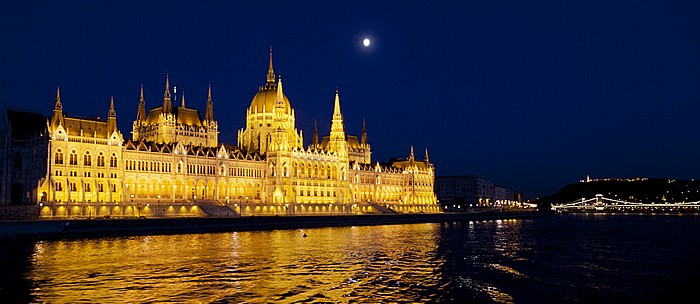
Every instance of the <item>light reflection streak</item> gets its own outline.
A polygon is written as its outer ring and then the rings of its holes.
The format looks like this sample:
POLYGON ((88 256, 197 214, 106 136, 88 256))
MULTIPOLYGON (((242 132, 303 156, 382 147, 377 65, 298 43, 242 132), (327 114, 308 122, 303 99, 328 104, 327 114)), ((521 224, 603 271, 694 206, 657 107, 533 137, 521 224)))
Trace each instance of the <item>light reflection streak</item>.
POLYGON ((210 234, 174 235, 53 241, 36 244, 32 258, 33 268, 28 275, 39 287, 32 291, 38 302, 145 302, 165 300, 179 302, 236 302, 357 301, 362 302, 407 301, 412 302, 435 298, 439 276, 436 270, 443 261, 436 256, 439 225, 435 224, 368 226, 258 232, 241 232, 210 234))

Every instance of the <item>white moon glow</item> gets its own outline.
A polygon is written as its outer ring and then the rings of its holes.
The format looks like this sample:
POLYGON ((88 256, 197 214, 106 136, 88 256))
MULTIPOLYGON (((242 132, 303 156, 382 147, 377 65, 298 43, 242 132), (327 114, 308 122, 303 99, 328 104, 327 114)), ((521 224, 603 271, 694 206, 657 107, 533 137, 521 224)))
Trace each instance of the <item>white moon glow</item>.
POLYGON ((363 45, 366 47, 368 47, 370 45, 371 41, 367 38, 366 37, 363 41, 363 45))

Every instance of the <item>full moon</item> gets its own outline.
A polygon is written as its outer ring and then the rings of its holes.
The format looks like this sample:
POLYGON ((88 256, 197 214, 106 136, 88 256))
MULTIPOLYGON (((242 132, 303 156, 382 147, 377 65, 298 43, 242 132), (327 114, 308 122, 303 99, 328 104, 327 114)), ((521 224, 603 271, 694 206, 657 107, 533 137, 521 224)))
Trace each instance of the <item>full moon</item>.
POLYGON ((371 42, 370 39, 366 38, 363 40, 363 44, 366 48, 367 47, 369 46, 371 42))

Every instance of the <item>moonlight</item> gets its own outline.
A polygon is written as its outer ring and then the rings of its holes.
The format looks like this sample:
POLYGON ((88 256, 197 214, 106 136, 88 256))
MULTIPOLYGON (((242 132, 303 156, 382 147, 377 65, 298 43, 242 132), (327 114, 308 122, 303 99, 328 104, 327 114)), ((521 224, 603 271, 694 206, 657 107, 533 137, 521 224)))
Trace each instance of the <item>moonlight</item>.
POLYGON ((366 38, 363 40, 363 44, 365 47, 369 47, 371 43, 370 39, 366 38))

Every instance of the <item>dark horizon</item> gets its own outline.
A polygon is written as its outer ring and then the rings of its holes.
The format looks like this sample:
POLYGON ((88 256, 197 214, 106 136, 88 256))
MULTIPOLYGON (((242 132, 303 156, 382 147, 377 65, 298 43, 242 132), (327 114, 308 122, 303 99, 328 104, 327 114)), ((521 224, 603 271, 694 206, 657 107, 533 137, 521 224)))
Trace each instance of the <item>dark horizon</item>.
POLYGON ((208 87, 211 83, 215 118, 219 121, 220 142, 236 143, 236 131, 244 126, 246 108, 266 77, 269 47, 273 49, 275 71, 282 76, 285 92, 296 112, 297 129, 303 130, 305 146, 310 143, 315 119, 321 136, 329 133, 335 88, 339 89, 346 133, 360 136, 365 119, 374 162, 408 156, 411 145, 421 160, 427 147, 437 175, 474 175, 534 197, 551 194, 563 186, 585 178, 632 177, 687 179, 698 178, 700 138, 694 123, 700 108, 700 40, 700 3, 689 1, 652 1, 611 3, 607 1, 524 1, 515 3, 430 1, 329 3, 320 1, 290 3, 281 1, 232 3, 178 1, 60 2, 11 0, 0 3, 0 66, 0 102, 8 107, 30 109, 50 115, 59 85, 65 114, 106 118, 110 97, 114 96, 119 127, 125 138, 130 138, 131 124, 136 115, 140 85, 144 86, 147 109, 162 103, 166 72, 177 89, 178 106, 184 91, 188 107, 196 108, 203 114, 208 87), (368 48, 361 43, 364 38, 372 40, 368 48))

